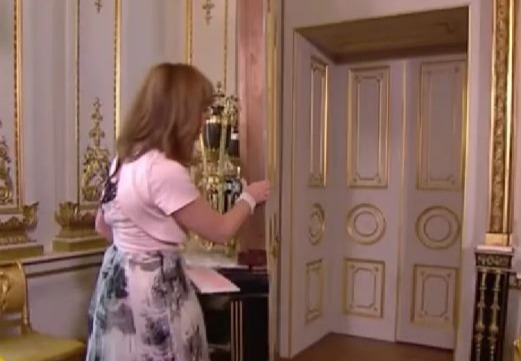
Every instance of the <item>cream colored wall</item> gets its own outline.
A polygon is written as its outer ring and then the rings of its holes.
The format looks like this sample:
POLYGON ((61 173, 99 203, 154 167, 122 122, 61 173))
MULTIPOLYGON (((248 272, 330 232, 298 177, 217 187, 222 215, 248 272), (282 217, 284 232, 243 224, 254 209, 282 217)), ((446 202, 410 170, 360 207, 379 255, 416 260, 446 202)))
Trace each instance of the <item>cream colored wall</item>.
MULTIPOLYGON (((53 218, 60 202, 78 200, 78 141, 80 154, 79 164, 90 141, 88 134, 93 127, 92 114, 94 97, 100 96, 103 119, 101 126, 106 135, 101 144, 113 155, 115 118, 114 74, 119 69, 120 106, 117 111, 122 119, 144 75, 152 65, 162 61, 183 62, 187 59, 186 48, 187 21, 185 4, 192 1, 194 25, 199 27, 204 14, 202 0, 118 0, 121 7, 119 40, 121 44, 119 55, 120 63, 115 65, 116 0, 100 0, 102 6, 98 14, 94 1, 81 0, 78 26, 77 0, 20 0, 23 18, 22 41, 23 46, 22 95, 23 126, 19 135, 23 141, 21 159, 23 175, 22 190, 24 203, 39 202, 38 224, 30 236, 45 247, 45 256, 23 260, 28 274, 31 316, 36 329, 57 335, 84 338, 87 333, 87 308, 102 256, 102 251, 78 252, 59 254, 51 252, 52 241, 60 229, 53 218), (79 134, 76 134, 76 87, 79 79, 80 87, 79 134), (77 34, 80 42, 79 57, 76 53, 77 34)), ((194 62, 215 82, 223 80, 224 63, 224 3, 228 4, 227 75, 228 92, 235 92, 236 63, 235 58, 235 0, 215 1, 215 8, 212 12, 212 31, 204 33, 193 30, 194 62)), ((10 10, 14 0, 2 0, 10 10)), ((12 136, 7 139, 12 150, 14 140, 12 136)), ((15 74, 1 74, 0 79, 11 76, 15 74)), ((10 153, 15 166, 15 154, 10 153)), ((0 215, 1 220, 5 222, 6 216, 0 215)), ((13 124, 4 124, 11 130, 13 124)))
MULTIPOLYGON (((492 2, 488 0, 421 0, 391 0, 387 1, 369 0, 356 0, 347 2, 342 0, 331 0, 326 3, 309 0, 285 0, 284 17, 284 66, 283 104, 290 105, 292 97, 291 89, 292 45, 293 30, 298 27, 349 20, 385 16, 403 13, 469 5, 470 13, 469 82, 469 115, 467 175, 464 206, 465 210, 463 232, 463 253, 461 303, 459 318, 458 344, 456 351, 456 360, 467 360, 469 356, 472 327, 472 309, 466 305, 473 305, 474 275, 474 249, 476 245, 484 242, 487 222, 487 205, 483 195, 488 186, 488 163, 489 149, 490 93, 491 66, 492 2)), ((282 292, 280 345, 282 356, 292 355, 300 349, 298 344, 289 348, 288 337, 291 333, 288 323, 290 311, 296 306, 289 303, 288 292, 282 292)), ((282 212, 282 284, 290 284, 290 247, 288 213, 282 212)), ((283 133, 291 134, 291 106, 285 106, 283 110, 283 133)), ((289 185, 287 176, 283 182, 284 204, 288 203, 289 192, 284 192, 289 185)), ((291 164, 291 154, 287 151, 283 155, 283 164, 291 164)))

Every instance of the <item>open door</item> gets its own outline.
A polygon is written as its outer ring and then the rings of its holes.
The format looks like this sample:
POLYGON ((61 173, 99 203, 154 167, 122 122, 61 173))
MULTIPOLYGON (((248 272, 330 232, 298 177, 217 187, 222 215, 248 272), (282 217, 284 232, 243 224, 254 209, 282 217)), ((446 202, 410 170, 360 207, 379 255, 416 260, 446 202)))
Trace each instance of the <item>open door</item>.
POLYGON ((280 153, 280 108, 281 104, 277 100, 279 92, 279 79, 277 71, 280 67, 281 60, 280 41, 280 6, 282 2, 274 0, 266 0, 267 12, 266 20, 267 88, 268 92, 267 103, 268 107, 267 118, 266 151, 267 166, 266 173, 273 187, 271 199, 267 202, 265 211, 266 229, 266 247, 268 262, 269 288, 269 360, 274 361, 279 357, 278 342, 279 335, 280 289, 279 275, 280 269, 280 226, 280 153))

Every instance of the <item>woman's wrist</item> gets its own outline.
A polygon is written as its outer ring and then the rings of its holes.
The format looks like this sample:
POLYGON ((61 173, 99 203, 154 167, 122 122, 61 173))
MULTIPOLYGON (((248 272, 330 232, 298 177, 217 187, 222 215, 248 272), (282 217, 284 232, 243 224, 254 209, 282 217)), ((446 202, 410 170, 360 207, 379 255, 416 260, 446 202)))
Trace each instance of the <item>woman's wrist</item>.
POLYGON ((250 212, 252 215, 256 206, 256 203, 254 199, 250 194, 246 192, 242 192, 238 199, 239 202, 241 200, 247 203, 250 208, 250 212))

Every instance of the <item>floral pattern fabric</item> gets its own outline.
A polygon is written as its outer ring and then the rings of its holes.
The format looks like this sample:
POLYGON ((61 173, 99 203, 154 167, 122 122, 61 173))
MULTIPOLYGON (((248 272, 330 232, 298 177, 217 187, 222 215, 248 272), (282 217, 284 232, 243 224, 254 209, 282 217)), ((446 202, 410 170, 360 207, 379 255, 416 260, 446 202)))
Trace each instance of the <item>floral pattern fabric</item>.
POLYGON ((182 257, 176 252, 129 253, 118 250, 114 245, 106 251, 94 294, 89 309, 89 338, 86 361, 209 361, 205 327, 201 309, 195 293, 186 273, 182 257))

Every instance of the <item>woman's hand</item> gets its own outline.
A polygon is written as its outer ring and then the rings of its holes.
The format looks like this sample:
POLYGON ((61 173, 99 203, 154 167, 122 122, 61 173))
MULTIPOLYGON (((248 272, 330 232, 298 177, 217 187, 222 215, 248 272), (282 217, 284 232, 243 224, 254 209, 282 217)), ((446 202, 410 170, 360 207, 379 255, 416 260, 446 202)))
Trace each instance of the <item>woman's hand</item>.
POLYGON ((257 205, 258 204, 265 202, 271 194, 271 186, 269 181, 263 180, 264 181, 259 181, 251 183, 252 184, 247 185, 243 183, 244 192, 248 193, 255 201, 257 205))

